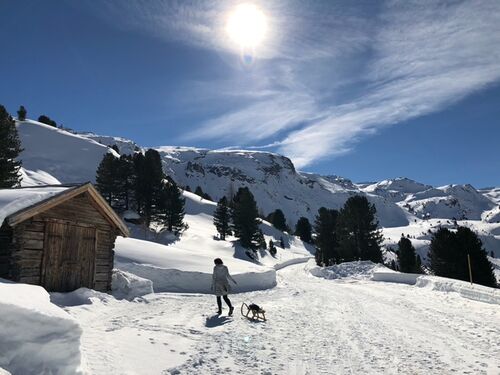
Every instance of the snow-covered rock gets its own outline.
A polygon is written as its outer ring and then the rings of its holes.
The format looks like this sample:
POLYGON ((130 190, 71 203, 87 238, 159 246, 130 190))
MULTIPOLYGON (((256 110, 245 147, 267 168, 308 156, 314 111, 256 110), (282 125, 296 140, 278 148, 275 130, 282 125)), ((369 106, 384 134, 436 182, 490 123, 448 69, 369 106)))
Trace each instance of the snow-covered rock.
POLYGON ((49 294, 41 287, 23 284, 16 284, 0 279, 0 368, 4 368, 14 374, 76 374, 81 373, 80 368, 81 363, 80 344, 81 329, 76 320, 60 308, 50 302, 49 294))

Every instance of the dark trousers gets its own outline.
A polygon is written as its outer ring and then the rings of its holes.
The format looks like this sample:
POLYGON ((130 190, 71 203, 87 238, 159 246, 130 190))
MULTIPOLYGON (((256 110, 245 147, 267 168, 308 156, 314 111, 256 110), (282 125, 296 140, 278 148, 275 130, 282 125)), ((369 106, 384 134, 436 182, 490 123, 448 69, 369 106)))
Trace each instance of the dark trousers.
MULTIPOLYGON (((222 303, 221 296, 217 296, 217 303, 219 311, 223 310, 222 309, 222 303)), ((232 307, 231 303, 227 295, 224 295, 223 298, 226 303, 230 309, 232 307)))

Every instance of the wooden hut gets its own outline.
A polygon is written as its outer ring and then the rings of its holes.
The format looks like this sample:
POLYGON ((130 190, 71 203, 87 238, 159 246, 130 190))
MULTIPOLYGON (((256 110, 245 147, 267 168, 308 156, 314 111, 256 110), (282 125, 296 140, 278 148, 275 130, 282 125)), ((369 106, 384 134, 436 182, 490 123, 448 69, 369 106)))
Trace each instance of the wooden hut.
POLYGON ((114 244, 117 235, 128 236, 128 229, 119 217, 90 183, 81 185, 72 187, 52 186, 0 190, 0 277, 18 282, 40 285, 49 291, 66 292, 85 287, 101 291, 110 291, 114 257, 114 244))

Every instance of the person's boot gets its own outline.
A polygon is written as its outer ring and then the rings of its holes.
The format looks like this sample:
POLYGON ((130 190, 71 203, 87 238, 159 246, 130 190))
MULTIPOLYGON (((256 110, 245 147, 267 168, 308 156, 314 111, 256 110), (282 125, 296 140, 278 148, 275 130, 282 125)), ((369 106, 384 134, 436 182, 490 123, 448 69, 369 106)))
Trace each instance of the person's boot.
POLYGON ((234 309, 234 307, 232 306, 230 306, 228 316, 232 316, 234 309))
POLYGON ((221 315, 222 314, 222 310, 220 308, 217 312, 218 315, 221 315))

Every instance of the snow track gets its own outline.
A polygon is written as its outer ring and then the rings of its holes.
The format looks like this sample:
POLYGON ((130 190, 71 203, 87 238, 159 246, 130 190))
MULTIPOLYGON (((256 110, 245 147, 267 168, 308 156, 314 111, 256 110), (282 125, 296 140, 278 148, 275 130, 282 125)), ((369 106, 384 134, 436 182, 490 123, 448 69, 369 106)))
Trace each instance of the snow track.
POLYGON ((88 374, 212 374, 222 373, 241 374, 357 374, 361 373, 380 374, 500 374, 500 306, 463 299, 455 293, 445 293, 404 285, 350 279, 328 280, 314 277, 304 271, 304 265, 294 265, 278 271, 278 286, 271 290, 240 294, 231 297, 236 309, 234 318, 218 317, 210 313, 216 309, 213 296, 198 295, 160 294, 147 296, 141 301, 134 302, 116 301, 96 301, 91 305, 65 308, 79 320, 84 330, 82 343, 88 374), (241 317, 238 310, 241 302, 253 302, 263 305, 267 311, 268 323, 253 323, 241 317))

